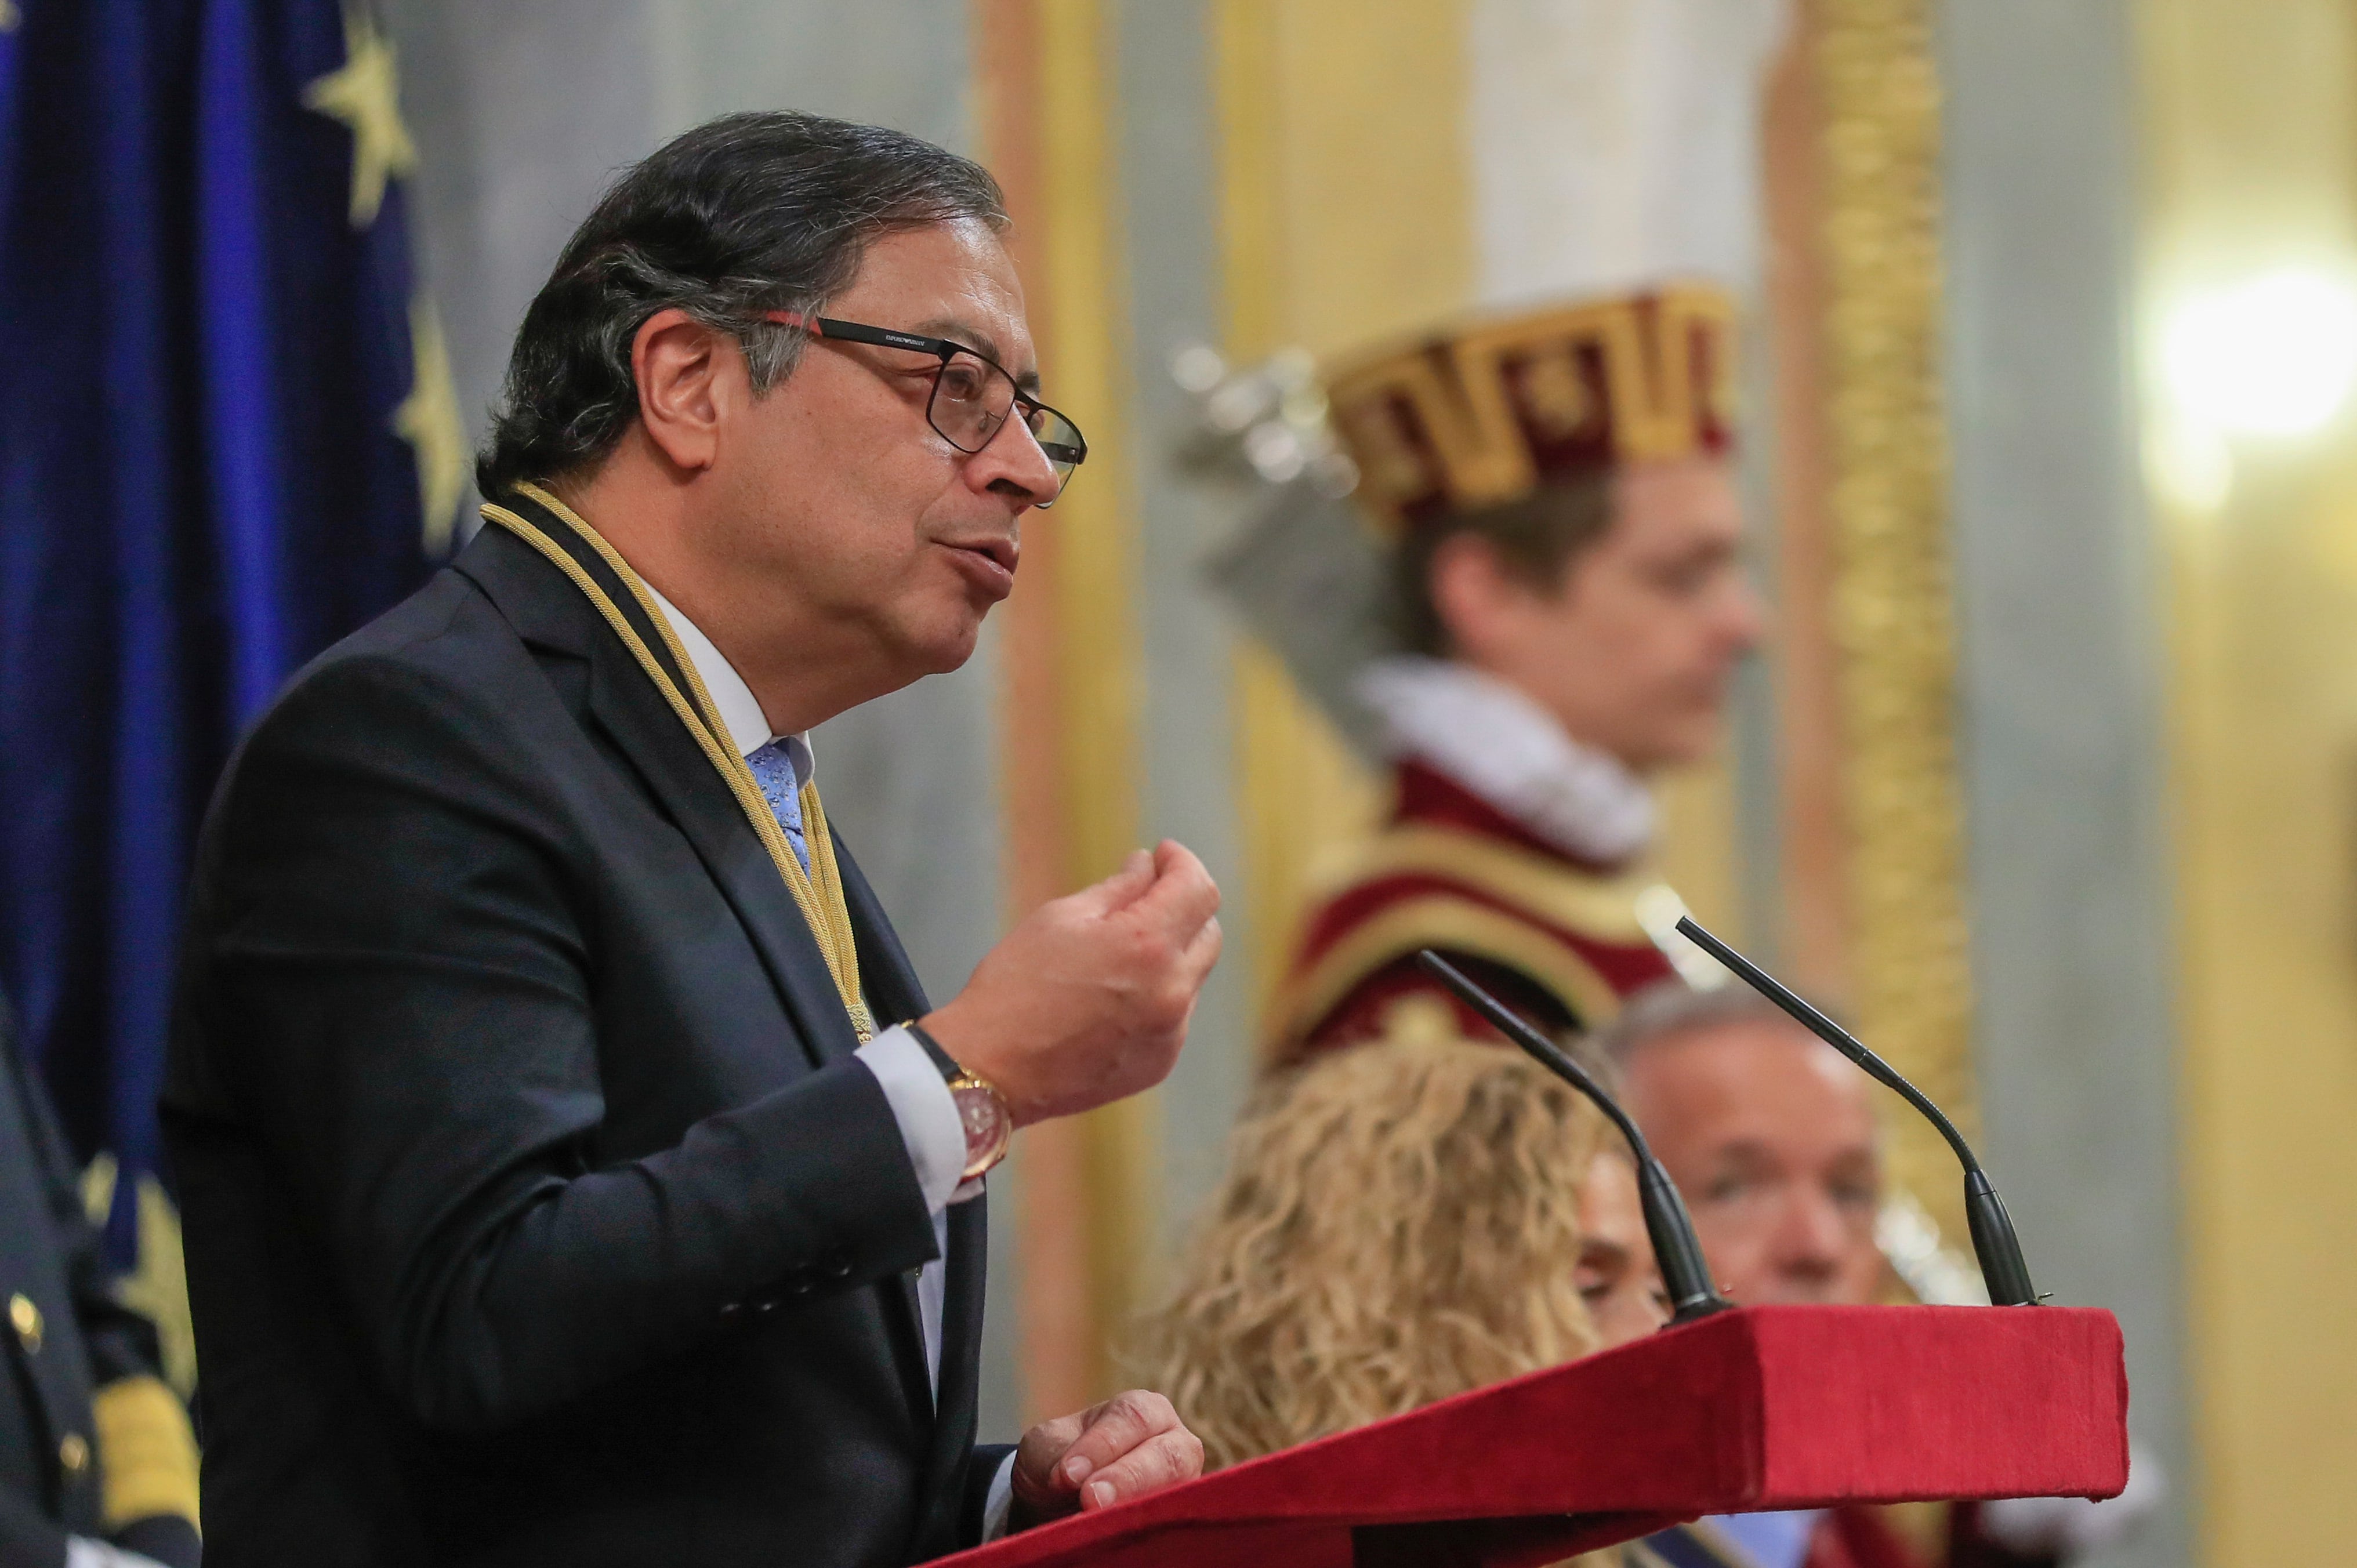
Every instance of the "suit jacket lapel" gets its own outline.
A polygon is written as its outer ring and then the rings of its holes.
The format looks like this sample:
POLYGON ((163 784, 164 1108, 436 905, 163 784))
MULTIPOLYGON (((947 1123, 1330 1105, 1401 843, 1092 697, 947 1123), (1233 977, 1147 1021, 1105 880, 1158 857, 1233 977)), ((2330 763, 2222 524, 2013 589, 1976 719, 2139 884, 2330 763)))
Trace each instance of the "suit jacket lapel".
MULTIPOLYGON (((931 1407, 937 1415, 920 1496, 929 1499, 929 1526, 940 1552, 956 1546, 957 1516, 964 1498, 963 1478, 975 1438, 974 1418, 978 1401, 982 1325, 986 1288, 987 1233, 986 1197, 978 1197, 948 1208, 941 1359, 931 1407)), ((871 887, 838 836, 836 850, 871 1004, 878 1021, 905 1022, 931 1010, 914 970, 871 887)), ((920 1317, 911 1281, 908 1290, 909 1322, 920 1326, 916 1341, 922 1377, 920 1317)))
MULTIPOLYGON (((815 937, 730 790, 630 652, 575 585, 526 542, 491 524, 457 564, 498 604, 522 637, 587 657, 590 667, 589 704, 597 721, 638 768, 648 787, 697 853, 742 923, 814 1062, 820 1066, 853 1053, 858 1042, 815 937)), ((626 588, 564 522, 522 497, 507 502, 564 547, 607 591, 676 682, 679 678, 660 639, 626 588)))
POLYGON ((978 1401, 982 1330, 986 1283, 987 1239, 986 1197, 978 1197, 949 1208, 949 1254, 946 1268, 942 1359, 939 1372, 939 1409, 960 1418, 938 1424, 929 1477, 948 1490, 948 1506, 954 1510, 962 1498, 959 1466, 975 1441, 973 1419, 978 1401))
POLYGON ((967 1543, 958 1539, 976 1433, 980 1352, 980 1326, 987 1248, 985 1199, 978 1197, 948 1209, 949 1255, 946 1268, 942 1355, 940 1370, 940 1417, 932 1426, 931 1445, 923 1463, 917 1543, 920 1556, 944 1555, 967 1543))
MULTIPOLYGON (((931 1010, 919 979, 872 888, 839 834, 834 836, 837 863, 855 935, 862 978, 872 1014, 881 1028, 916 1019, 931 1010)), ((926 1362, 921 1308, 915 1274, 900 1274, 882 1287, 891 1305, 904 1377, 916 1409, 930 1415, 938 1408, 933 1376, 926 1362)), ((953 1208, 947 1250, 952 1257, 959 1243, 953 1208)), ((947 1316, 944 1312, 943 1362, 948 1357, 947 1316)))
MULTIPOLYGON (((817 1066, 854 1054, 858 1042, 815 937, 729 789, 632 655, 574 584, 533 548, 495 524, 485 528, 456 564, 490 596, 523 638, 586 658, 590 665, 589 708, 695 850, 741 921, 817 1066)), ((912 1019, 931 1010, 917 977, 872 888, 837 837, 837 855, 871 1013, 886 1026, 912 1019)), ((935 1407, 915 1279, 905 1273, 877 1285, 911 1408, 928 1426, 935 1407)), ((601 584, 675 682, 681 679, 663 645, 627 589, 563 521, 522 496, 506 503, 541 528, 601 584)), ((961 1314, 956 1300, 962 1254, 978 1245, 982 1204, 977 1200, 951 1209, 942 1394, 947 1400, 952 1345, 969 1360, 979 1353, 952 1337, 978 1335, 979 1283, 974 1316, 961 1314)))

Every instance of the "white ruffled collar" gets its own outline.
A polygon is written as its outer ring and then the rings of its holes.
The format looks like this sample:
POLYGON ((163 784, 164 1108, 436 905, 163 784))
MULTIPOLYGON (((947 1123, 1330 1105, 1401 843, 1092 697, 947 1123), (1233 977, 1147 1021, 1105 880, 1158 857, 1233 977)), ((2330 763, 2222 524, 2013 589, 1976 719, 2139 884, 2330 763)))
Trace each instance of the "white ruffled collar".
POLYGON ((1555 717, 1512 685, 1462 663, 1412 655, 1375 660, 1357 676, 1355 693, 1382 721, 1386 754, 1394 760, 1411 756, 1439 770, 1566 854, 1595 865, 1616 865, 1633 859, 1652 843, 1656 809, 1647 786, 1617 757, 1571 738, 1555 717))

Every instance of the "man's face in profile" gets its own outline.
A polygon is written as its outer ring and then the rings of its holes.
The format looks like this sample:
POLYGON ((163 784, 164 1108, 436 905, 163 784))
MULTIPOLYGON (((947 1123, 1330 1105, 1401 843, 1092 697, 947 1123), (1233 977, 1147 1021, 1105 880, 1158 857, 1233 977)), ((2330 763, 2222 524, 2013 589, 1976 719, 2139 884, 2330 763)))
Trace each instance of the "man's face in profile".
MULTIPOLYGON (((911 678, 957 668, 972 654, 985 613, 1013 588, 1022 513, 1057 493, 1053 469, 1019 419, 1010 419, 980 453, 962 453, 931 426, 926 416, 940 359, 910 350, 812 338, 791 373, 767 395, 741 404, 721 429, 711 525, 727 531, 726 554, 748 572, 777 584, 780 604, 880 649, 911 678)), ((964 221, 888 233, 869 244, 854 284, 823 306, 828 317, 954 341, 977 350, 1023 380, 1037 373, 1020 286, 1003 244, 985 223, 964 221)))
POLYGON ((1718 744, 1731 675, 1762 633, 1760 606, 1740 563, 1743 524, 1730 463, 1722 456, 1633 464, 1614 476, 1612 522, 1599 540, 1574 558, 1555 600, 1563 648, 1558 701, 1573 734, 1613 752, 1640 771, 1701 762, 1718 744))
POLYGON ((1747 1020, 1706 1026, 1644 1043, 1627 1064, 1627 1103, 1687 1201, 1716 1281, 1740 1305, 1867 1302, 1876 1295, 1885 1266, 1873 1237, 1882 1180, 1877 1133, 1865 1077, 1820 1041, 1781 1020, 1747 1020))
POLYGON ((1574 553, 1558 581, 1544 585, 1524 582, 1494 564, 1482 574, 1488 582, 1461 595, 1449 618, 1453 634, 1468 659, 1516 686, 1553 714, 1574 738, 1610 753, 1640 773, 1706 759, 1718 742, 1730 678, 1763 632, 1760 604, 1741 565, 1742 520, 1729 463, 1721 456, 1637 463, 1612 477, 1609 521, 1600 535, 1574 553))

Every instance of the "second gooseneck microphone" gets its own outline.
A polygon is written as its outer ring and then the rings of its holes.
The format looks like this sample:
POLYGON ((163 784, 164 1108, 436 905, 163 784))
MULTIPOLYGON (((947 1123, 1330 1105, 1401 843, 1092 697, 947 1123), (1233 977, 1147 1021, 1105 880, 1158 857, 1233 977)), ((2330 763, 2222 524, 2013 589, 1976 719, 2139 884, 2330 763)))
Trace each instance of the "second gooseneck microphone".
POLYGON ((2007 1212, 1971 1147, 1939 1107, 1868 1047, 1687 916, 1678 921, 1676 929, 1719 961, 1750 987, 1880 1082, 1900 1094, 1934 1124, 1964 1165, 1966 1218, 1976 1258, 1993 1305, 2035 1305, 2039 1300, 2007 1212))
POLYGON ((1716 1291, 1684 1201, 1631 1120, 1579 1064, 1544 1035, 1429 948, 1417 952, 1419 963, 1543 1066, 1596 1103, 1620 1131, 1635 1157, 1641 1203, 1663 1285, 1673 1306, 1673 1324, 1681 1324, 1728 1309, 1734 1305, 1716 1291))

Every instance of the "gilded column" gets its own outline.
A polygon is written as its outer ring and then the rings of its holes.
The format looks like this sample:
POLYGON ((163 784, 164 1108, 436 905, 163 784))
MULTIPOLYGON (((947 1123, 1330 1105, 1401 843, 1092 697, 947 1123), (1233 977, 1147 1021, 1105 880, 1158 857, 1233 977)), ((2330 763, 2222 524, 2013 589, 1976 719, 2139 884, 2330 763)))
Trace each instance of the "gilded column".
MULTIPOLYGON (((1956 768, 1953 628, 1947 518, 1947 448, 1940 389, 1941 289, 1938 84, 1932 52, 1931 0, 1819 0, 1810 13, 1824 116, 1824 263, 1831 517, 1836 554, 1834 590, 1849 820, 1853 999, 1862 1035, 1941 1103, 1970 1135, 1976 1125, 1960 794, 1956 768)), ((1894 1176, 1931 1209, 1953 1245, 1963 1241, 1960 1183, 1953 1160, 1928 1126, 1907 1113, 1891 1117, 1894 1176)))

